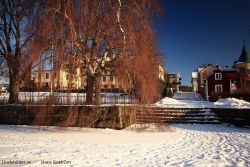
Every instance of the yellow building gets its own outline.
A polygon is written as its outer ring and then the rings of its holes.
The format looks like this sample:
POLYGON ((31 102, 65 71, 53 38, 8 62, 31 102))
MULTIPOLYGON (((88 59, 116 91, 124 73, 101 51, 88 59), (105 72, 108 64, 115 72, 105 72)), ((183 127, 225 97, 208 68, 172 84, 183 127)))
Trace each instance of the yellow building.
POLYGON ((72 89, 78 89, 78 88, 83 86, 83 83, 84 77, 81 76, 80 68, 76 66, 77 67, 71 68, 73 67, 68 67, 61 69, 57 70, 57 69, 50 70, 36 71, 35 74, 35 80, 34 80, 37 87, 44 88, 48 88, 52 86, 53 90, 58 89, 64 90, 69 88, 72 89))
MULTIPOLYGON (((36 71, 35 73, 35 77, 34 81, 36 85, 38 88, 47 89, 51 89, 51 85, 53 90, 66 90, 85 89, 86 83, 86 68, 82 67, 82 68, 76 65, 71 65, 67 64, 69 65, 63 65, 65 66, 60 69, 46 70, 40 71, 36 71)), ((106 71, 102 71, 101 77, 100 88, 101 92, 119 92, 120 89, 122 84, 122 81, 117 81, 110 70, 104 70, 106 71)), ((161 63, 155 63, 157 64, 158 74, 157 73, 160 83, 160 91, 165 87, 164 76, 164 69, 161 63)))

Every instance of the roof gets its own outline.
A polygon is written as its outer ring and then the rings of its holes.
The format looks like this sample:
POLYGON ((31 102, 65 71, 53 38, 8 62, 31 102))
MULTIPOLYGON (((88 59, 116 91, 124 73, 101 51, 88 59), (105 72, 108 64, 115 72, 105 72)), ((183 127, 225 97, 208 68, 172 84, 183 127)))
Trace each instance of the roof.
POLYGON ((209 67, 214 67, 216 70, 217 68, 210 64, 208 64, 208 66, 204 68, 198 68, 198 72, 200 73, 201 72, 209 67))
POLYGON ((238 62, 249 63, 250 63, 250 56, 247 51, 247 48, 245 46, 242 48, 242 52, 238 60, 238 62))

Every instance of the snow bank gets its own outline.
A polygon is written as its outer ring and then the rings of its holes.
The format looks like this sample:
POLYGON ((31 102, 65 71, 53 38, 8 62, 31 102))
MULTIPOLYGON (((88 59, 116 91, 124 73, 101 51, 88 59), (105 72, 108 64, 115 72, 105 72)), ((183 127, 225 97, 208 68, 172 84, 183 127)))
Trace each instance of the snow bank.
POLYGON ((223 99, 217 100, 218 101, 214 102, 214 106, 212 107, 217 108, 250 108, 250 103, 243 100, 241 100, 234 98, 225 98, 227 99, 223 99))

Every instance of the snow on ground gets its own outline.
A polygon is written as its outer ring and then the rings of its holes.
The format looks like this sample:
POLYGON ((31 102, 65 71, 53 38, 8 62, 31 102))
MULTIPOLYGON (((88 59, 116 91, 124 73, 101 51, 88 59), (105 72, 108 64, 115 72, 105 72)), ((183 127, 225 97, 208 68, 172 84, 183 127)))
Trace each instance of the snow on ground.
POLYGON ((209 107, 214 104, 208 101, 198 101, 182 100, 177 100, 172 98, 166 97, 153 104, 157 107, 161 107, 178 108, 208 108, 209 105, 209 107))
POLYGON ((175 92, 173 98, 179 100, 185 100, 200 101, 204 101, 204 97, 203 99, 202 97, 199 93, 193 92, 177 92, 176 94, 175 92))
POLYGON ((231 126, 219 125, 176 124, 169 127, 173 130, 165 132, 149 131, 139 133, 133 130, 134 126, 121 130, 76 128, 69 128, 65 130, 60 130, 50 127, 46 130, 39 129, 38 127, 22 126, 0 125, 0 166, 33 166, 72 166, 70 167, 82 166, 86 167, 93 166, 106 166, 110 167, 117 166, 136 166, 138 167, 145 166, 219 166, 223 167, 230 166, 250 166, 250 129, 240 128, 231 126), (16 160, 21 161, 25 161, 26 164, 3 164, 12 161, 16 162, 16 160), (68 163, 56 165, 52 163, 68 163), (50 163, 52 164, 42 164, 44 163, 50 163))
POLYGON ((206 101, 202 100, 201 96, 197 93, 190 92, 186 93, 182 92, 184 93, 175 93, 173 97, 173 98, 166 97, 158 101, 154 104, 155 106, 160 107, 187 108, 239 108, 237 109, 244 108, 249 108, 250 110, 250 103, 246 101, 237 99, 235 98, 231 98, 221 99, 213 103, 214 102, 206 101))
POLYGON ((234 98, 225 98, 227 99, 222 99, 218 100, 215 102, 214 103, 215 107, 218 108, 250 108, 250 103, 243 100, 241 100, 234 98))
POLYGON ((177 92, 179 93, 174 93, 174 94, 173 98, 166 97, 162 99, 155 103, 155 106, 160 107, 178 108, 209 108, 207 107, 213 105, 213 103, 206 101, 202 98, 200 94, 193 92, 177 92))

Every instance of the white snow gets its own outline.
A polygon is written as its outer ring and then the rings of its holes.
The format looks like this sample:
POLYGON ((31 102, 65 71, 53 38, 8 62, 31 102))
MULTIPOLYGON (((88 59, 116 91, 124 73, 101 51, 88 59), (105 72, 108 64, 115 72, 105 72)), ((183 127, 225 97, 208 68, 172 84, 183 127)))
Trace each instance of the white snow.
POLYGON ((250 108, 250 103, 243 100, 241 100, 234 98, 225 98, 227 99, 222 99, 218 100, 215 102, 214 103, 215 107, 214 105, 214 108, 250 108))
POLYGON ((178 100, 171 98, 166 97, 153 104, 157 107, 161 107, 174 108, 206 108, 211 105, 212 105, 212 103, 208 101, 198 101, 182 100, 178 100))
POLYGON ((221 99, 213 103, 213 102, 208 101, 204 101, 201 96, 197 93, 191 93, 193 92, 186 93, 182 92, 184 93, 175 93, 173 97, 174 98, 170 98, 166 97, 160 100, 154 104, 155 106, 160 107, 164 107, 183 108, 234 108, 241 109, 239 108, 246 109, 250 108, 250 103, 246 101, 237 99, 235 98, 231 98, 221 99))
MULTIPOLYGON (((59 130, 53 127, 44 130, 37 127, 25 126, 0 125, 0 166, 33 166, 73 166, 71 167, 82 166, 86 167, 95 166, 106 166, 110 167, 117 166, 139 166, 213 166, 250 166, 250 129, 240 128, 222 125, 205 125, 179 124, 170 126, 172 131, 163 132, 159 132, 151 130, 139 133, 134 130, 135 125, 122 130, 100 129, 74 128, 72 127, 65 130, 59 130), (26 164, 5 164, 3 163, 25 161, 26 164), (62 164, 56 165, 52 163, 60 161, 67 164, 62 164), (42 164, 43 162, 51 163, 53 164, 42 164)), ((147 128, 153 128, 149 124, 147 128)))
POLYGON ((173 98, 179 100, 187 100, 200 101, 204 101, 204 99, 199 93, 193 92, 177 92, 176 94, 175 92, 173 98))

